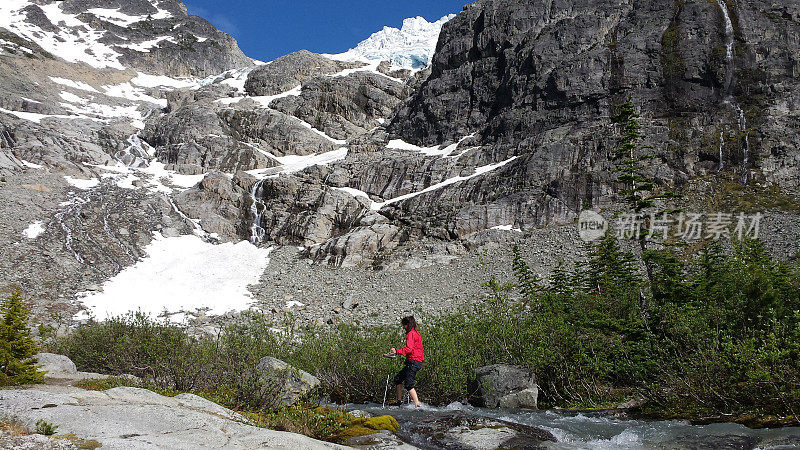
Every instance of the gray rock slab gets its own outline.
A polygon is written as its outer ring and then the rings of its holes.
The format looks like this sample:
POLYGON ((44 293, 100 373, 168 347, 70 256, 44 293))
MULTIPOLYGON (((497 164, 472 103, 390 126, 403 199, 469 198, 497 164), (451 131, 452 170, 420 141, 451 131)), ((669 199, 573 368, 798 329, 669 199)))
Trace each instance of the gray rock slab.
POLYGON ((236 413, 199 397, 185 394, 173 398, 165 397, 144 389, 125 387, 114 388, 107 391, 89 391, 67 386, 42 386, 29 390, 0 390, 0 416, 7 415, 17 417, 24 423, 34 424, 38 420, 44 420, 58 426, 58 434, 73 433, 82 439, 97 439, 104 449, 216 448, 237 449, 273 448, 278 449, 334 449, 343 447, 291 433, 269 430, 249 425, 236 413))

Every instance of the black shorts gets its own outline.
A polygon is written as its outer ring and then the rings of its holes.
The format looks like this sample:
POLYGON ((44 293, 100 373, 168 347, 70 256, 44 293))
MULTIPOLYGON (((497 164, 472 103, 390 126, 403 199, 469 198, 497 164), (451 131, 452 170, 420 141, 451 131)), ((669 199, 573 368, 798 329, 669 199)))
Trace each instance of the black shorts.
POLYGON ((404 384, 406 390, 410 390, 414 388, 416 382, 415 378, 416 374, 422 367, 423 363, 418 361, 407 360, 402 370, 395 375, 394 380, 394 384, 397 385, 404 384))

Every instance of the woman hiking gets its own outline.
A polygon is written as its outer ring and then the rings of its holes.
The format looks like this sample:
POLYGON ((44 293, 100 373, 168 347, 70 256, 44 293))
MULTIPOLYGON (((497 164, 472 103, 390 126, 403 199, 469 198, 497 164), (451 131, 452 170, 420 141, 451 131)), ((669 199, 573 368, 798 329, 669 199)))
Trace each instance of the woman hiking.
POLYGON ((406 334, 406 343, 405 347, 398 349, 391 347, 390 354, 406 355, 406 360, 403 368, 394 378, 394 382, 397 388, 397 402, 391 406, 401 406, 403 387, 407 390, 416 407, 420 407, 420 403, 418 397, 415 387, 415 376, 422 366, 424 361, 424 355, 422 339, 418 331, 416 322, 414 316, 408 316, 401 319, 401 324, 406 334))

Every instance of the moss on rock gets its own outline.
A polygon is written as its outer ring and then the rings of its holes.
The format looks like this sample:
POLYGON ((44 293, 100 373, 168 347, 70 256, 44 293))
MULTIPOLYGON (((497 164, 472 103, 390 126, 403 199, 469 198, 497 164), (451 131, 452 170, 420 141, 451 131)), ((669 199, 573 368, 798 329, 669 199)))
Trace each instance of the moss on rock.
POLYGON ((339 433, 336 437, 341 441, 354 437, 363 436, 377 433, 383 430, 387 430, 397 434, 399 429, 399 425, 397 421, 394 417, 387 415, 382 416, 365 418, 355 418, 351 423, 349 427, 339 433))

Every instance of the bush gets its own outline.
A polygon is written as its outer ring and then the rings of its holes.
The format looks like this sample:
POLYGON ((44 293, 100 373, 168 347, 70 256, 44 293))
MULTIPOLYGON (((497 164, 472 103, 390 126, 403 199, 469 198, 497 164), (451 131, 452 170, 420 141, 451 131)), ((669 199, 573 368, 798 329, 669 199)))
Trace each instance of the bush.
POLYGON ((136 313, 99 322, 90 321, 67 336, 56 340, 48 346, 49 350, 69 356, 80 370, 114 375, 133 374, 143 379, 145 387, 161 392, 197 392, 234 409, 272 409, 281 406, 281 392, 285 379, 279 375, 269 377, 256 370, 256 365, 261 356, 278 355, 278 349, 289 336, 276 334, 261 314, 244 314, 240 322, 225 326, 217 336, 194 336, 184 327, 164 322, 158 322, 141 313, 136 313))
POLYGON ((37 420, 35 428, 35 433, 47 436, 51 436, 55 434, 56 430, 59 426, 58 425, 54 425, 44 420, 37 420))

